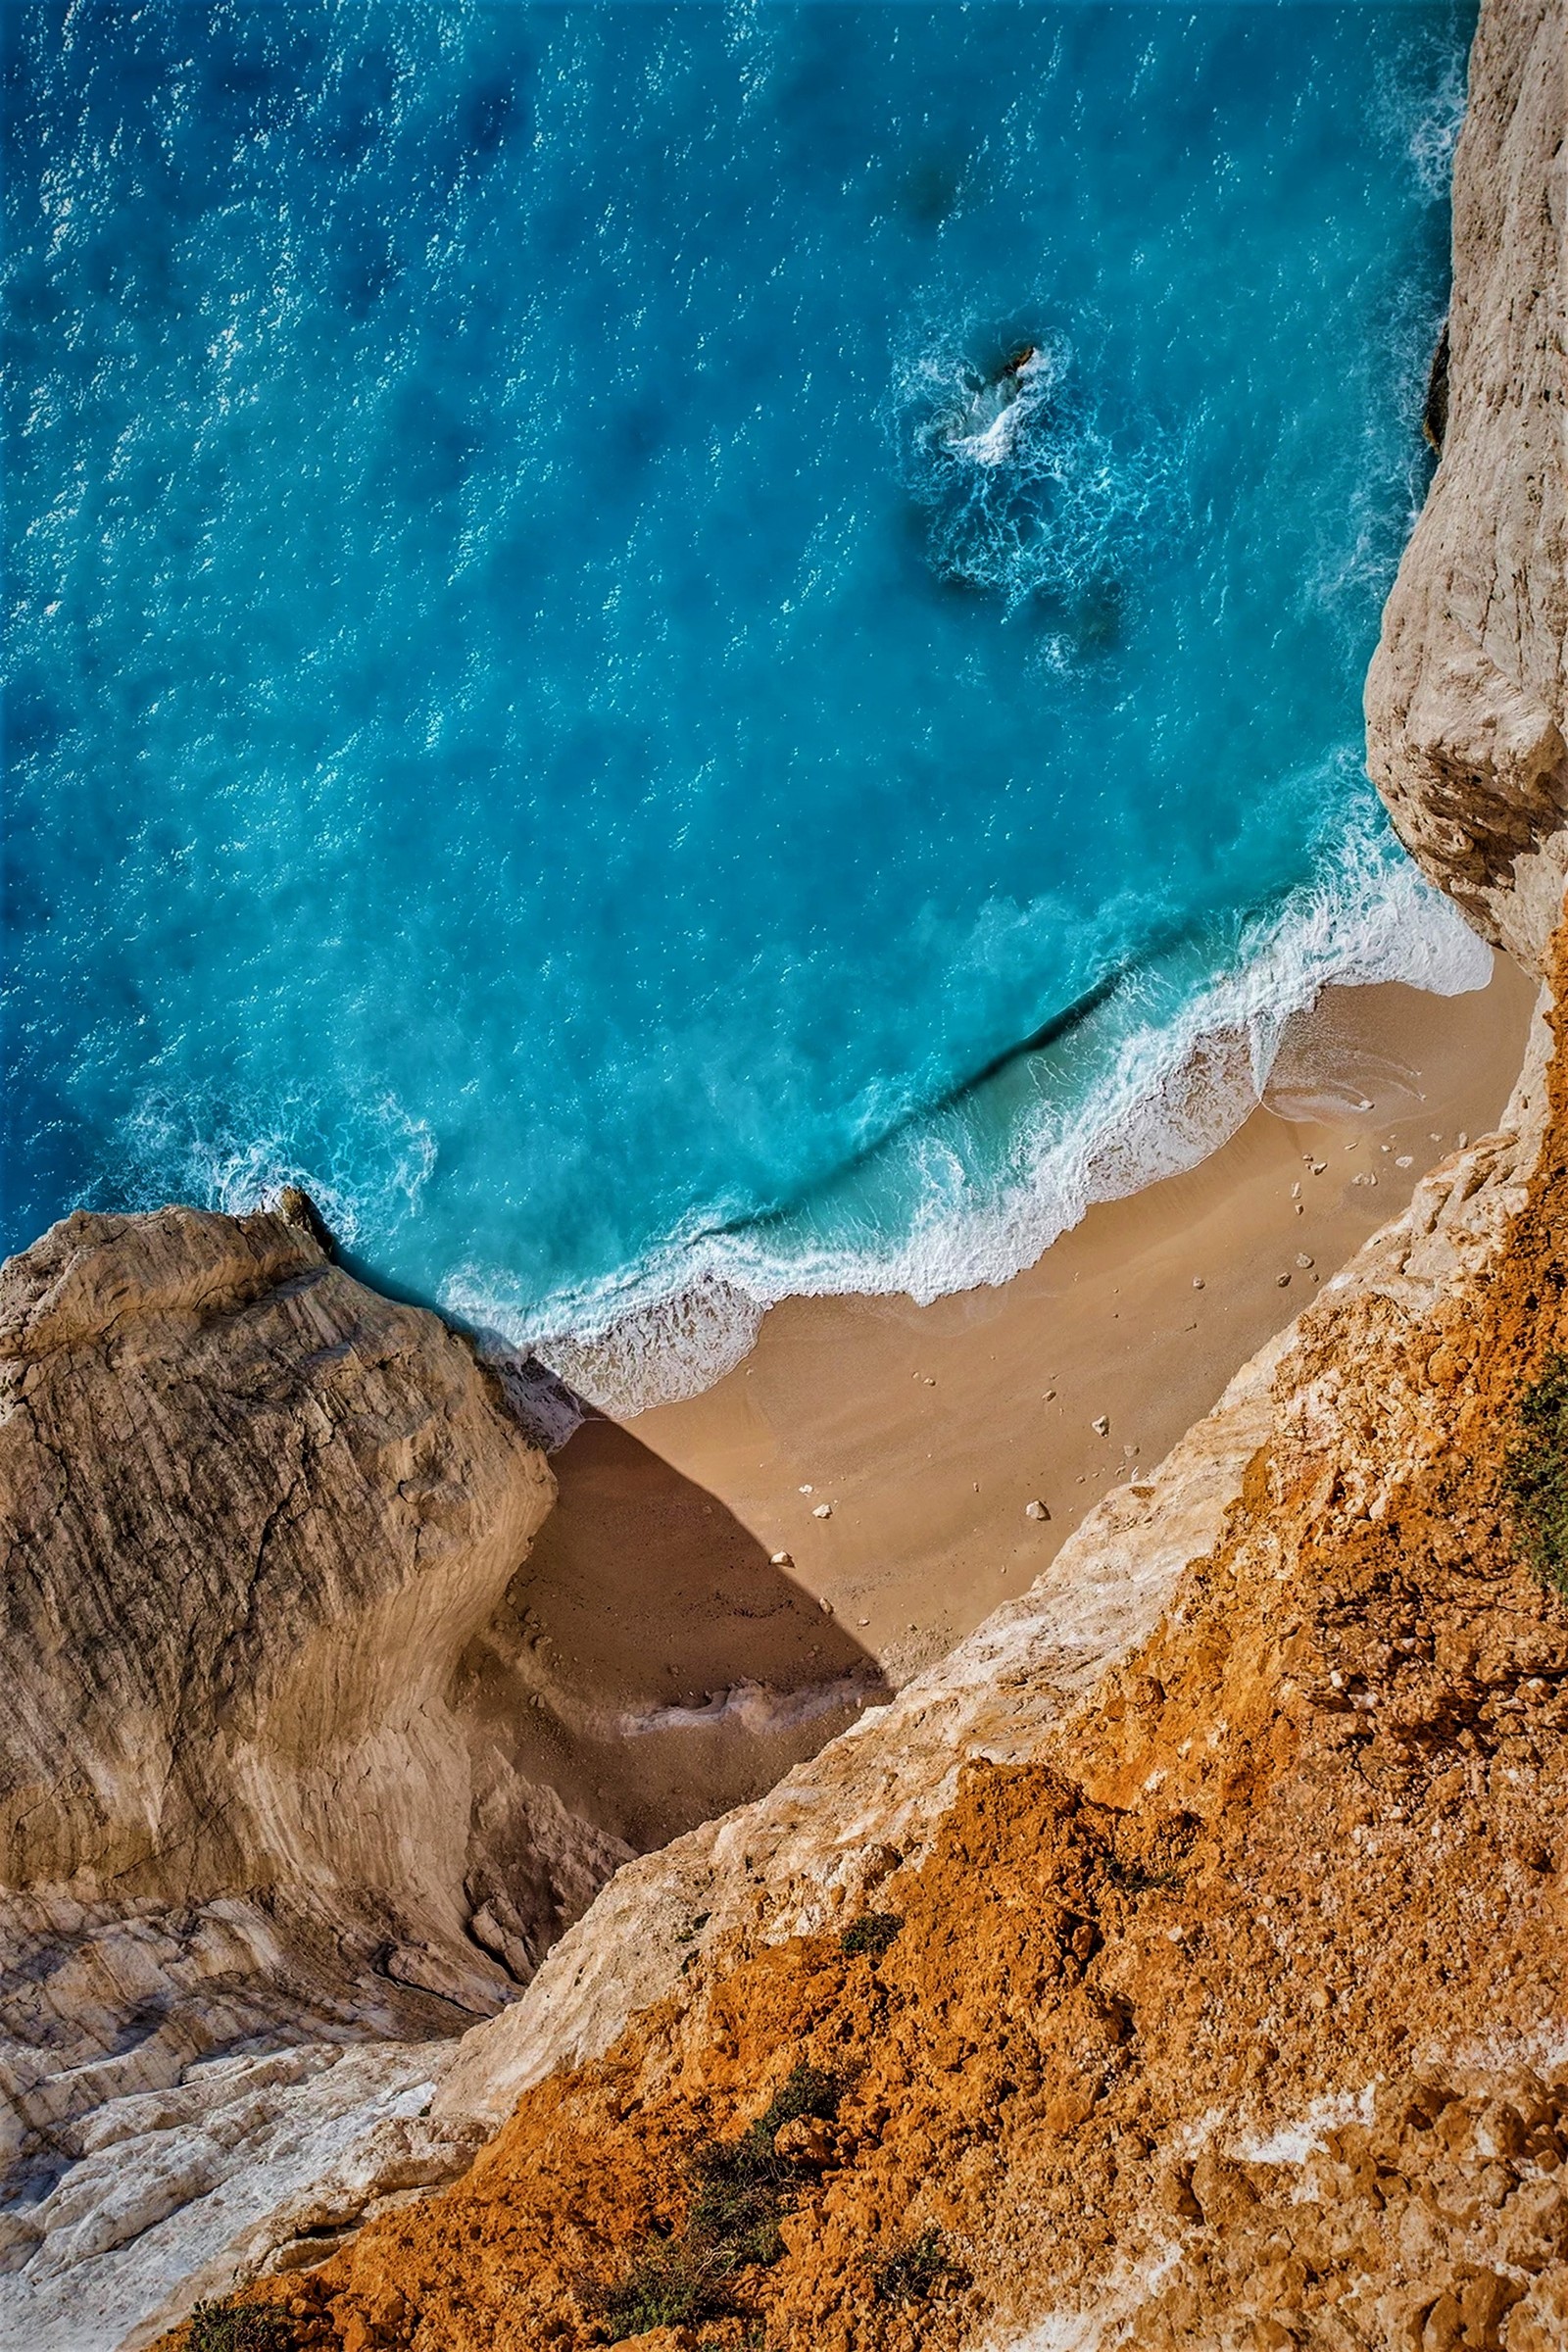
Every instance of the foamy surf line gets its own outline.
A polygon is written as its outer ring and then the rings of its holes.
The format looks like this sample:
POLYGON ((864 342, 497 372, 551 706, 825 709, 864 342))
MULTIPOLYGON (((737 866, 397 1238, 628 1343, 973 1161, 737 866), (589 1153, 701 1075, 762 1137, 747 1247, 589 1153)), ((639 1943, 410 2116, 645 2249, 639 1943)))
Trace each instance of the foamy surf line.
POLYGON ((470 1266, 455 1273, 440 1293, 445 1311, 539 1359, 587 1401, 620 1418, 703 1392, 750 1354, 767 1309, 789 1297, 908 1294, 920 1305, 954 1292, 1003 1284, 1024 1270, 1095 1204, 1128 1197, 1209 1156, 1238 1130, 1261 1099, 1286 1022, 1331 987, 1402 982, 1438 996, 1460 995, 1486 986, 1493 956, 1411 865, 1352 837, 1334 882, 1301 888, 1252 943, 1242 967, 1210 983, 1175 1020, 1133 1026, 1121 1040, 1111 1082, 1061 1119, 1062 1105, 1049 1102, 1013 1139, 1007 1157, 1016 1172, 983 1194, 937 1133, 911 1128, 906 1149, 922 1160, 923 1192, 906 1232, 836 1246, 811 1233, 809 1204, 788 1215, 677 1239, 635 1269, 520 1311, 506 1297, 506 1279, 470 1266))

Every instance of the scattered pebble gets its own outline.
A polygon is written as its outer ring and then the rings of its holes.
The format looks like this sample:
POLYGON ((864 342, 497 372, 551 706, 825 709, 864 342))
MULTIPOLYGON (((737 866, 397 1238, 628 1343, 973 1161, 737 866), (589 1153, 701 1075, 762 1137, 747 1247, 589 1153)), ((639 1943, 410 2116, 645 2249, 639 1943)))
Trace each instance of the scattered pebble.
POLYGON ((1130 1459, 1134 1458, 1138 1455, 1139 1449, 1137 1444, 1124 1445, 1122 1449, 1124 1457, 1130 1459))
POLYGON ((1044 1393, 1044 1401, 1054 1401, 1057 1394, 1056 1390, 1053 1388, 1044 1393))
POLYGON ((1203 1277, 1194 1276, 1192 1286, 1196 1291, 1200 1291, 1203 1290, 1205 1286, 1203 1277))
POLYGON ((1301 1184, 1298 1180, 1293 1184, 1291 1192, 1291 1197, 1293 1200, 1299 1200, 1301 1193, 1301 1184))
POLYGON ((1327 1159, 1316 1159, 1310 1162, 1313 1174, 1320 1174, 1326 1171, 1328 1164, 1327 1159))
POLYGON ((829 1598, 822 1596, 819 1601, 819 1606, 822 1613, 831 1616, 833 1612, 833 1604, 829 1598))
POLYGON ((1392 1150, 1392 1146, 1385 1142, 1380 1145, 1380 1151, 1387 1155, 1392 1150))
POLYGON ((1279 1274, 1277 1278, 1277 1285, 1282 1288, 1289 1287, 1292 1277, 1288 1271, 1279 1274))
POLYGON ((1402 1154, 1396 1158, 1396 1166, 1401 1170, 1407 1169, 1413 1165, 1413 1156, 1409 1154, 1402 1154))
POLYGON ((813 1487, 809 1484, 805 1484, 800 1486, 799 1491, 802 1494, 810 1494, 813 1491, 813 1487))
POLYGON ((1460 1131, 1456 1139, 1457 1148, 1462 1151, 1468 1147, 1468 1136, 1467 1131, 1460 1131))
POLYGON ((1041 1498, 1033 1498, 1024 1507, 1024 1514, 1027 1519, 1038 1522, 1049 1520, 1050 1514, 1048 1507, 1041 1498))
POLYGON ((1442 1137, 1440 1133, 1434 1131, 1429 1134, 1429 1140, 1434 1143, 1441 1143, 1442 1137))
POLYGON ((1102 1415, 1094 1419, 1092 1426, 1094 1432, 1103 1438, 1109 1435, 1109 1417, 1102 1415))
POLYGON ((924 1385, 936 1387, 937 1383, 934 1376, 924 1376, 924 1385))
POLYGON ((1310 1270, 1315 1262, 1310 1254, 1302 1252, 1297 1254, 1296 1263, 1297 1267, 1303 1270, 1310 1270))
POLYGON ((812 1516, 820 1520, 825 1520, 831 1517, 833 1507, 831 1503, 825 1502, 814 1506, 812 1516))
POLYGON ((792 1554, 786 1548, 773 1552, 770 1556, 770 1564, 776 1567, 789 1567, 794 1565, 792 1554))
POLYGON ((862 1630, 868 1628, 871 1621, 867 1618, 860 1618, 858 1622, 858 1626, 862 1630))

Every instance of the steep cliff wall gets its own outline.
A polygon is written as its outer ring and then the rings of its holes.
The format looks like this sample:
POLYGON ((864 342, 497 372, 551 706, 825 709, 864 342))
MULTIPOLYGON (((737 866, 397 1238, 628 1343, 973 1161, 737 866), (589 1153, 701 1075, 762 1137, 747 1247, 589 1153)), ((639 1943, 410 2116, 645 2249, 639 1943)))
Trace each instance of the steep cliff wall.
POLYGON ((467 2178, 442 2197, 377 2221, 326 2267, 256 2289, 291 2314, 301 2345, 475 2352, 500 2342, 588 2347, 623 2288, 692 2324, 658 2346, 976 2347, 1467 2345, 1543 2352, 1568 2326, 1568 2071, 1559 2023, 1568 1778, 1568 1614, 1520 1561, 1500 1484, 1523 1384, 1568 1342, 1568 1106, 1560 1074, 1547 1105, 1536 1055, 1505 1131, 1451 1162, 1148 1483, 1108 1499, 1060 1576, 760 1803, 624 1871, 512 2010, 470 2034, 437 2094, 434 2122, 513 2115, 467 2178), (837 2117, 815 2136, 797 2132, 780 2258, 724 2278, 694 2215, 712 2145, 731 2145, 803 2064, 837 2080, 837 2117))
MULTIPOLYGON (((0 2221, 0 2328, 42 2352, 144 2344, 196 2295, 249 2280, 301 2346, 436 2352, 594 2343, 640 2321, 651 2352, 747 2346, 1051 2352, 1117 2345, 1541 2352, 1568 2341, 1568 2085, 1559 1996, 1568 1784, 1568 1618, 1522 1566, 1502 1489, 1522 1385, 1568 1342, 1568 1104, 1542 1027, 1503 1132, 1449 1162, 1153 1474, 1107 1497, 1027 1597, 760 1800, 622 1869, 512 2006, 463 2039, 344 2049, 348 2034, 451 2034, 473 1864, 473 1806, 427 1783, 469 1771, 435 1657, 384 1676, 349 1629, 449 1647, 504 1568, 488 1538, 543 1490, 537 1464, 470 1413, 471 1356, 347 1285, 287 1220, 249 1220, 239 1274, 107 1276, 44 1255, 6 1312, 19 1396, 0 1449, 27 1544, 12 1640, 40 1661, 63 1648, 48 1578, 76 1578, 105 1638, 66 1704, 42 1686, 9 1728, 14 1868, 34 1885, 4 1999, 23 2166, 53 2160, 59 2184, 0 2221), (295 1532, 318 1379, 331 1420, 347 1366, 412 1384, 350 1478, 309 1494, 375 1540, 295 1532), (74 1447, 101 1458, 103 1374, 164 1400, 112 1438, 159 1473, 74 1478, 74 1447), (179 1365, 198 1361, 225 1402, 184 1487, 179 1365), (243 1476, 246 1544, 218 1565, 190 1533, 243 1476), (816 2107, 762 2145, 747 2131, 806 2065, 816 2107), (738 2179, 785 2209, 777 2239, 729 2234, 738 2179), (210 1758, 174 1756, 163 1729, 176 1690, 209 1732, 210 1758), (334 1818, 362 1744, 386 1820, 334 1818), (149 1513, 172 1477, 187 1500, 173 1544, 149 1513), (299 1396, 272 1421, 280 1328, 299 1396), (109 1632, 125 1610, 152 1657, 122 1660, 109 1632), (279 1651, 302 1576, 322 1606, 279 1651), (185 2049, 180 2031, 220 2010, 226 2038, 185 2049), (230 1461, 229 1413, 266 1436, 230 1461), (420 1395, 454 1419, 423 1446, 420 1395)), ((1563 0, 1486 0, 1456 172, 1449 424, 1432 497, 1403 564, 1367 694, 1371 757, 1405 839, 1483 928, 1542 970, 1560 908, 1564 855, 1563 0)), ((194 1220, 186 1240, 233 1255, 220 1220, 194 1220)), ((120 1227, 79 1234, 86 1255, 132 1247, 120 1227)), ((517 1844, 495 1864, 495 1904, 516 1891, 517 1844)))
POLYGON ((493 1614, 552 1499, 555 1482, 468 1348, 435 1318, 380 1299, 333 1264, 298 1198, 278 1212, 232 1219, 173 1209, 146 1218, 73 1216, 0 1272, 0 1598, 8 1675, 0 1740, 0 2272, 28 2275, 11 2341, 102 2343, 176 2282, 204 2242, 230 2235, 225 2199, 297 2191, 372 2124, 404 2179, 441 2180, 464 2156, 409 2131, 429 2096, 430 2050, 516 1989, 490 1950, 531 1934, 541 1948, 625 1854, 541 1788, 476 1770, 456 1673, 466 1644, 493 1614), (142 2283, 96 2313, 80 2268, 135 2244, 142 2283), (165 2216, 200 2198, 206 2214, 174 2256, 158 2242, 165 2216), (420 2052, 348 2048, 392 2037, 426 2045, 420 2052))
MULTIPOLYGON (((1568 1342, 1568 1103, 1542 1033, 1502 1133, 1441 1169, 1303 1321, 1262 1354, 1154 1476, 1109 1497, 1029 1596, 761 1801, 622 1871, 512 2009, 467 2036, 434 2095, 431 2129, 504 2128, 468 2177, 443 2196, 375 2223, 324 2267, 252 2290, 286 2313, 300 2344, 464 2352, 496 2343, 580 2345, 654 2328, 648 2345, 862 2347, 1350 2346, 1540 2352, 1568 2341, 1568 2097, 1558 1994, 1568 1764, 1568 1619, 1521 1563, 1503 1490, 1523 1385, 1568 1342), (766 2169, 787 2214, 775 2241, 728 2237, 714 2189, 766 2169), (819 2110, 760 2149, 751 2126, 806 2063, 819 2110)), ((1367 694, 1372 765, 1411 849, 1488 934, 1544 971, 1564 877, 1563 164, 1568 28, 1561 0, 1485 0, 1456 172, 1449 412, 1442 465, 1395 591, 1367 694)), ((241 2267, 293 2260, 284 2214, 253 2238, 241 2267)))
POLYGON ((1568 318, 1568 36, 1559 0, 1486 0, 1472 57, 1470 102, 1455 161, 1447 416, 1440 466, 1389 602, 1366 695, 1370 765, 1405 843, 1480 930, 1538 972, 1556 923, 1568 852, 1562 827, 1568 808, 1568 376, 1565 372, 1565 321, 1568 318))

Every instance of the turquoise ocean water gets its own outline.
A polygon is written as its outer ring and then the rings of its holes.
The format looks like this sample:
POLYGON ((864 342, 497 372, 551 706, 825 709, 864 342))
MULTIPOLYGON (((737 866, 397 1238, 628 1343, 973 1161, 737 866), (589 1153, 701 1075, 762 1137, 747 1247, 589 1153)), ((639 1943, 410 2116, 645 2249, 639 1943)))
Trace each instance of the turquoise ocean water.
POLYGON ((763 1302, 792 1291, 955 1288, 1010 1274, 1098 1198, 1198 1157, 1244 1115, 1285 1014, 1332 977, 1476 986, 1487 958, 1397 852, 1362 770, 1358 695, 1383 598, 1427 479, 1416 416, 1446 286, 1446 176, 1472 14, 1449 6, 507 6, 403 0, 12 4, 5 9, 7 635, 3 1243, 15 1249, 73 1205, 252 1204, 284 1179, 308 1185, 358 1266, 557 1359, 614 1402, 708 1379, 746 1347, 763 1302))

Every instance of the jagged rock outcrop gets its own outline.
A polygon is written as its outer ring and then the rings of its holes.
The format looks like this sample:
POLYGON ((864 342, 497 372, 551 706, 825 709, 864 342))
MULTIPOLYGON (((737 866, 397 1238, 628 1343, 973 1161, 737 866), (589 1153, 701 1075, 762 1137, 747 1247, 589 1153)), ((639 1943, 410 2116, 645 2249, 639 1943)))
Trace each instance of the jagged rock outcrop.
POLYGON ((1472 53, 1470 98, 1453 175, 1453 283, 1447 330, 1447 404, 1441 462, 1389 602, 1366 694, 1370 765, 1403 841, 1480 931, 1539 973, 1561 901, 1568 844, 1568 19, 1560 0, 1487 0, 1472 53))
POLYGON ((758 1804, 627 1868, 560 1946, 517 2005, 468 2035, 433 2101, 431 2127, 506 2123, 465 2180, 372 2224, 325 2265, 252 2289, 291 2314, 302 2348, 425 2352, 603 2342, 605 2298, 640 2276, 710 2316, 649 2346, 811 2345, 812 2352, 1162 2347, 1544 2352, 1568 2308, 1568 2070, 1559 2034, 1568 1790, 1568 1611, 1522 1563, 1501 1484, 1522 1386, 1568 1341, 1568 1073, 1554 1066, 1548 1102, 1542 1031, 1503 1131, 1448 1162, 1150 1480, 1107 1499, 1030 1596, 758 1804), (703 2240, 682 2256, 701 2150, 733 2140, 801 2064, 839 2079, 837 2116, 807 2151, 777 2258, 713 2284, 703 2240), (886 1916, 884 1950, 844 1935, 869 1909, 886 1916))
MULTIPOLYGON (((504 1572, 488 1539, 545 1475, 499 1416, 463 1343, 345 1283, 297 1222, 254 1220, 193 1220, 191 1266, 88 1274, 54 1236, 3 1307, 18 1394, 0 1443, 26 1541, 10 1637, 29 1662, 67 1655, 67 1620, 26 1563, 78 1560, 87 1666, 67 1705, 39 1683, 0 1733, 17 1895, 3 2011, 13 2068, 13 2151, 43 2193, 0 2229, 0 2328, 42 2352, 144 2344, 196 2296, 245 2283, 322 2352, 460 2352, 603 2341, 605 2295, 648 2265, 708 2318, 649 2335, 650 2352, 786 2343, 821 2352, 1093 2352, 1113 2346, 1544 2352, 1568 2340, 1568 2091, 1559 2020, 1568 1779, 1568 1618, 1522 1566, 1501 1485, 1521 1384, 1568 1343, 1568 1096, 1541 1030, 1503 1132, 1448 1162, 1153 1474, 1108 1497, 1026 1598, 758 1801, 622 1869, 508 2010, 453 2040, 490 1953, 533 1955, 504 1912, 525 1878, 510 1766, 477 1778, 449 1681, 463 1611, 504 1572), (723 2278, 693 2225, 693 2152, 734 2140, 801 2062, 837 2081, 836 2113, 777 2147, 797 2173, 778 2259, 723 2278), (320 1487, 310 1403, 408 1375, 403 1420, 320 1487), (149 1560, 170 1481, 182 1508, 150 1591, 121 1579, 121 1546, 149 1560), (349 1820, 332 1803, 361 1755, 389 1805, 349 1820), (191 1533, 235 1501, 246 1541, 220 1562, 191 1533), (158 1411, 104 1433, 89 1399, 151 1395, 158 1411), (164 1443, 195 1402, 214 1415, 189 1454, 164 1443), (167 1737, 168 1707, 194 1707, 206 1753, 167 1737), (299 1530, 305 1500, 374 1538, 299 1530), (383 1657, 428 1629, 432 1655, 382 1676, 383 1657), (149 1657, 115 1655, 122 1610, 149 1657)), ((1566 872, 1563 0, 1485 0, 1455 185, 1455 270, 1443 462, 1392 601, 1367 695, 1372 764, 1410 847, 1486 933, 1544 970, 1566 872)), ((576 1828, 542 1792, 528 1834, 568 1860, 576 1828)), ((93 1248, 137 1250, 124 1221, 95 1220, 93 1248)))
MULTIPOLYGON (((1539 1039, 1502 1133, 1446 1164, 1152 1477, 1106 1499, 1029 1596, 759 1802, 623 1870, 510 2011, 466 2036, 432 2100, 432 2129, 503 2128, 466 2179, 371 2227, 323 2266, 251 2290, 290 2314, 301 2345, 410 2352, 603 2341, 608 2297, 639 2277, 650 2352, 752 2344, 1059 2352, 1124 2345, 1540 2352, 1568 2340, 1568 2093, 1559 2018, 1568 1778, 1568 1617, 1523 1566, 1502 1482, 1523 1384, 1568 1343, 1568 1090, 1539 1039), (813 2128, 776 2259, 724 2278, 695 2187, 799 2062, 838 2078, 837 2115, 813 2128), (871 1906, 885 1915, 882 1950, 841 1933, 871 1906)), ((1560 918, 1566 849, 1563 238, 1567 36, 1561 0, 1485 0, 1456 172, 1453 296, 1443 461, 1393 598, 1367 694, 1371 760, 1405 841, 1485 932, 1542 972, 1560 918)))
MULTIPOLYGON (((626 1850, 515 1775, 500 1789, 455 1688, 465 1648, 494 1614, 554 1496, 554 1478, 468 1346, 433 1316, 381 1299, 333 1264, 303 1200, 239 1220, 172 1208, 146 1218, 73 1216, 0 1271, 0 1517, 7 1703, 0 1715, 0 2337, 103 2344, 170 2290, 205 2235, 215 2253, 234 2231, 223 2182, 270 2203, 316 2180, 338 2146, 391 2099, 428 2106, 431 2062, 399 2049, 345 2058, 346 2043, 394 2037, 435 2049, 517 1988, 496 1951, 538 1949, 582 1907, 626 1850), (122 2247, 135 2248, 120 2287, 97 2308, 88 2274, 122 2247), (205 2207, 172 2259, 156 2225, 197 2201, 205 2207)), ((451 2133, 416 2176, 437 2180, 457 2162, 451 2133)))
POLYGON ((549 1467, 503 1411, 472 1352, 435 1318, 383 1300, 334 1266, 307 1223, 273 1211, 236 1220, 172 1209, 149 1218, 72 1217, 0 1271, 0 1526, 5 1544, 4 1642, 13 1680, 0 1730, 0 1884, 188 1901, 279 1885, 349 1911, 366 1899, 394 1905, 411 1929, 450 1944, 464 1936, 470 1792, 466 1743, 445 1690, 464 1646, 498 1604, 554 1494, 549 1467))

